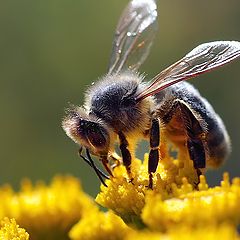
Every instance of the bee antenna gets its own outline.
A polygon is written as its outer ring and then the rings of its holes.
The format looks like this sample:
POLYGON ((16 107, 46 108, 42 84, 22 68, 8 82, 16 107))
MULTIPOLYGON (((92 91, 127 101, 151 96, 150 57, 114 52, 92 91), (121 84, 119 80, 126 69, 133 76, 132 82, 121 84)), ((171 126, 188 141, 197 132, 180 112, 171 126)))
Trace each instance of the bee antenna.
POLYGON ((81 147, 78 152, 79 156, 91 167, 93 168, 95 172, 102 184, 106 187, 107 187, 106 183, 104 182, 103 178, 109 179, 109 176, 108 176, 103 172, 95 165, 93 160, 92 159, 88 149, 86 148, 87 159, 83 154, 82 156, 82 152, 83 148, 81 147))

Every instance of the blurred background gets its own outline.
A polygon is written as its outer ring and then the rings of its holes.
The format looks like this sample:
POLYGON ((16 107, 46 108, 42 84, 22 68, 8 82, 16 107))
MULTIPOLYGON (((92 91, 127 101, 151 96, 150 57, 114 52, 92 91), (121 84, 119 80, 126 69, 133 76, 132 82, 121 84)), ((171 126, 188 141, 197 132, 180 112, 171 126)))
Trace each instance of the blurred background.
MULTIPOLYGON (((22 178, 27 177, 35 181, 39 179, 49 181, 55 174, 70 174, 80 178, 85 190, 93 196, 98 192, 99 182, 93 171, 82 161, 77 156, 77 147, 65 134, 61 128, 61 121, 64 114, 64 109, 71 103, 78 105, 83 104, 83 95, 88 85, 106 73, 114 30, 120 15, 128 0, 103 0, 99 1, 87 0, 43 0, 39 1, 23 0, 1 1, 0 14, 0 113, 0 184, 9 183, 17 187, 22 178)), ((162 0, 158 2, 159 22, 159 31, 149 58, 140 70, 147 73, 149 79, 184 55, 200 43, 216 40, 240 40, 240 0, 222 0, 200 1, 184 0, 162 0)), ((240 126, 240 60, 215 71, 197 78, 191 81, 211 103, 224 120, 232 140, 232 155, 222 168, 207 173, 209 184, 218 184, 224 171, 230 172, 231 177, 240 176, 240 152, 239 148, 240 126)), ((137 153, 141 158, 147 147, 137 153)))

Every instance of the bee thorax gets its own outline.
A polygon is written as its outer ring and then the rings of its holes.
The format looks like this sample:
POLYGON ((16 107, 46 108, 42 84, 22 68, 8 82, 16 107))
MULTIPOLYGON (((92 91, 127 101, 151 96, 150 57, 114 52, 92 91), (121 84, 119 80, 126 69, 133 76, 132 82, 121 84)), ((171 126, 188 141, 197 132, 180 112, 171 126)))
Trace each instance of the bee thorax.
POLYGON ((102 120, 116 131, 121 131, 126 133, 138 130, 141 132, 143 132, 149 127, 153 103, 153 99, 151 97, 140 102, 136 102, 136 98, 137 94, 141 91, 144 86, 142 82, 142 78, 136 74, 126 72, 122 74, 107 76, 100 81, 96 86, 94 86, 88 91, 86 104, 89 111, 89 115, 93 115, 102 120))

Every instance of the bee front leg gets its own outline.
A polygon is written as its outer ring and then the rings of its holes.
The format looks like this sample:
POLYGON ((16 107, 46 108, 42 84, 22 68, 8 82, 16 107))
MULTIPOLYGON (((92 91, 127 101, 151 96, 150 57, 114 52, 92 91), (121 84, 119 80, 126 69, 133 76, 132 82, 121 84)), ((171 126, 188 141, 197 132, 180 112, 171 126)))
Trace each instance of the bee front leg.
POLYGON ((131 171, 131 163, 132 157, 131 159, 131 154, 128 148, 129 144, 124 134, 120 131, 119 133, 118 131, 118 134, 120 142, 120 148, 122 156, 123 163, 126 169, 128 176, 130 180, 131 183, 133 180, 132 174, 131 171))
POLYGON ((149 184, 148 186, 151 190, 153 187, 153 173, 155 173, 157 168, 160 157, 159 144, 160 146, 160 128, 159 119, 152 119, 152 122, 150 132, 150 149, 148 165, 149 180, 149 184))
POLYGON ((102 163, 105 169, 109 174, 112 178, 113 176, 111 169, 109 167, 109 162, 107 158, 107 156, 100 156, 100 160, 102 163))
POLYGON ((113 162, 110 166, 111 168, 112 169, 113 169, 121 165, 122 161, 122 158, 115 152, 111 152, 109 156, 113 162))

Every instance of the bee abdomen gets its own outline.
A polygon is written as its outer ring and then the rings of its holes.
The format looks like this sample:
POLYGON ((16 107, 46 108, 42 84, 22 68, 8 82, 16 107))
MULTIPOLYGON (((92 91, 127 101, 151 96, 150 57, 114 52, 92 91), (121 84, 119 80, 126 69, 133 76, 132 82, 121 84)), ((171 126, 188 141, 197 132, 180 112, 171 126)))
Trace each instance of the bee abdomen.
POLYGON ((214 167, 219 167, 228 157, 230 155, 231 149, 230 139, 228 134, 222 121, 218 115, 216 115, 215 119, 209 122, 208 123, 208 135, 207 139, 208 151, 208 155, 207 166, 214 167))
MULTIPOLYGON (((206 134, 205 138, 206 154, 206 163, 207 167, 216 167, 220 166, 223 161, 228 158, 231 151, 230 139, 224 124, 221 119, 216 113, 212 107, 206 99, 202 97, 196 89, 190 84, 186 82, 182 82, 177 85, 171 86, 168 91, 164 91, 160 94, 156 95, 157 102, 159 103, 158 111, 160 116, 162 120, 165 125, 167 136, 170 140, 178 146, 183 146, 186 141, 185 128, 182 113, 174 108, 174 104, 178 101, 184 102, 189 109, 194 115, 196 119, 200 124, 206 134)), ((194 129, 190 129, 194 132, 194 129)), ((197 132, 194 134, 198 134, 197 132)))

